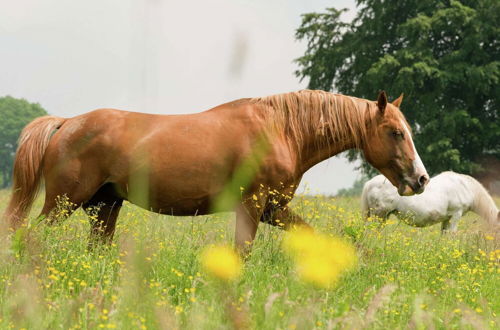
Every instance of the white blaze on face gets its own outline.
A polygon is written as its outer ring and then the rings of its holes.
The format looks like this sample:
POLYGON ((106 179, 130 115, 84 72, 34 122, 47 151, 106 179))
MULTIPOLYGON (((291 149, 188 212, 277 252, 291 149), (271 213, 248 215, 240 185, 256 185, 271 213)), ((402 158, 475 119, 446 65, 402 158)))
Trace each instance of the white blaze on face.
POLYGON ((413 162, 413 168, 415 172, 413 173, 426 174, 427 174, 427 172, 416 149, 412 139, 410 131, 408 127, 405 122, 401 119, 401 123, 405 131, 405 136, 407 136, 412 146, 413 150, 415 154, 415 158, 413 162))

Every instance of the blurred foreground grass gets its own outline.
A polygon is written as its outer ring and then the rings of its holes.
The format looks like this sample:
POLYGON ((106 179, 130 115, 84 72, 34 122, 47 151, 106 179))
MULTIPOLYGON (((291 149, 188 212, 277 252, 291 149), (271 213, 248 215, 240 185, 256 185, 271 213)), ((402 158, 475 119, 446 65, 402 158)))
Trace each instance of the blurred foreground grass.
MULTIPOLYGON (((81 210, 66 221, 53 227, 38 224, 28 232, 26 239, 13 250, 3 246, 0 255, 0 328, 57 329, 85 329, 106 328, 129 329, 221 329, 233 327, 263 329, 379 328, 496 328, 500 326, 499 264, 500 252, 500 235, 490 231, 476 215, 471 213, 461 220, 458 234, 441 236, 439 225, 422 229, 409 227, 394 220, 383 226, 376 223, 363 224, 359 212, 359 198, 301 197, 294 199, 294 209, 320 233, 344 237, 355 245, 359 259, 357 267, 342 278, 334 288, 318 289, 301 282, 290 259, 281 249, 282 231, 264 224, 260 225, 253 251, 239 279, 225 284, 215 281, 203 273, 198 256, 208 244, 233 242, 234 217, 231 213, 183 218, 158 215, 127 204, 122 208, 113 245, 87 252, 88 219, 81 210)), ((6 207, 8 192, 0 190, 0 213, 6 207)), ((41 199, 37 199, 33 214, 41 208, 41 199)))

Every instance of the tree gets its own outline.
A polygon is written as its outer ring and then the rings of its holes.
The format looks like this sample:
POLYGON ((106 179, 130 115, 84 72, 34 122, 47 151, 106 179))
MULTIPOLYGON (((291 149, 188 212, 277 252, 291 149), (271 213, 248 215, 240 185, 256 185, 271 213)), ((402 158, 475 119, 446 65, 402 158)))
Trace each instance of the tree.
POLYGON ((339 189, 339 190, 336 195, 336 196, 340 197, 344 197, 361 196, 364 185, 369 179, 366 175, 362 175, 362 176, 354 181, 353 185, 349 188, 345 188, 339 189))
MULTIPOLYGON (((357 0, 359 11, 352 23, 341 22, 340 17, 345 10, 330 8, 323 13, 312 13, 303 15, 301 27, 296 31, 296 39, 307 40, 308 47, 304 55, 297 59, 300 68, 296 73, 301 79, 309 78, 309 89, 335 90, 342 93, 372 99, 380 89, 385 89, 394 98, 405 93, 402 110, 413 127, 415 144, 428 170, 432 174, 447 170, 469 173, 479 169, 478 162, 486 155, 500 158, 500 83, 500 0, 463 0, 459 1, 413 0, 400 1, 378 0, 357 0)), ((358 153, 350 153, 351 160, 358 158, 358 153)))
POLYGON ((1 188, 5 188, 11 184, 14 155, 17 148, 17 141, 21 131, 25 125, 35 118, 41 116, 48 114, 38 103, 30 103, 24 99, 18 99, 8 96, 0 98, 0 160, 1 188))

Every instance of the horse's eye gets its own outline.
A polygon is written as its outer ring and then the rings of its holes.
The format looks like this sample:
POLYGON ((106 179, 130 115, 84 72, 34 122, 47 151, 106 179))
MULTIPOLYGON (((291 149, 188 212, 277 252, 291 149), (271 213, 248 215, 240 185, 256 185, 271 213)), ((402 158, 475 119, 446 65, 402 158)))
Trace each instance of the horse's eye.
POLYGON ((397 129, 392 132, 392 133, 394 137, 399 138, 403 138, 404 136, 403 132, 399 130, 398 131, 397 129))

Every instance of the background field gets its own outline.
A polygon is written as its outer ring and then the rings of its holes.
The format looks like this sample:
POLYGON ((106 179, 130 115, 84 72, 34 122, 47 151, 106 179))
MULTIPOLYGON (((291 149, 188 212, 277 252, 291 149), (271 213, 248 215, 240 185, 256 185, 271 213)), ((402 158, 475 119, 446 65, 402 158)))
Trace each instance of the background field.
MULTIPOLYGON (((280 249, 283 231, 261 224, 252 253, 239 280, 229 284, 218 283, 206 276, 199 265, 199 252, 210 243, 232 242, 234 221, 232 213, 183 218, 162 216, 142 210, 128 204, 121 210, 114 245, 87 252, 88 219, 80 210, 62 224, 51 227, 33 224, 23 239, 15 241, 12 248, 2 247, 0 261, 0 328, 64 329, 71 328, 165 329, 176 328, 205 329, 240 327, 263 329, 359 328, 364 327, 384 329, 413 327, 462 328, 498 328, 500 323, 499 272, 500 245, 498 235, 488 230, 478 216, 470 213, 461 220, 458 234, 441 236, 439 226, 421 229, 409 227, 394 220, 383 226, 376 223, 363 223, 359 215, 359 198, 298 197, 294 198, 294 208, 320 232, 342 236, 354 242, 359 256, 359 266, 342 279, 334 289, 317 289, 299 281, 292 263, 280 249)), ((0 213, 6 207, 8 192, 0 190, 0 213)), ((36 203, 35 212, 42 206, 40 199, 36 203)))

